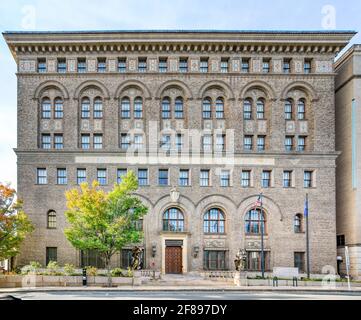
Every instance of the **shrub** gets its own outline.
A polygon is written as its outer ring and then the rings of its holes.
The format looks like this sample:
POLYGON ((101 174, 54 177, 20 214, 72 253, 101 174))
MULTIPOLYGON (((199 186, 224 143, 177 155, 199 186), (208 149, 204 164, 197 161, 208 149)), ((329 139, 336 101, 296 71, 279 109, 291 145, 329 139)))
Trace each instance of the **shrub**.
POLYGON ((57 262, 54 261, 50 261, 47 266, 46 269, 46 274, 49 275, 60 275, 61 273, 59 271, 59 267, 57 263, 57 262))
POLYGON ((112 270, 111 273, 112 277, 120 277, 124 276, 123 274, 124 270, 120 268, 116 268, 112 270))
POLYGON ((98 271, 96 267, 88 266, 87 268, 86 266, 87 275, 90 276, 96 276, 98 271))
POLYGON ((25 275, 30 274, 39 274, 40 268, 41 268, 41 264, 39 262, 33 261, 28 265, 26 265, 22 268, 21 269, 21 274, 25 275))
POLYGON ((127 275, 125 276, 129 277, 133 277, 133 273, 134 274, 132 269, 129 267, 127 271, 127 275))
POLYGON ((70 276, 75 274, 75 269, 74 265, 70 264, 65 264, 63 269, 65 274, 65 275, 70 276))

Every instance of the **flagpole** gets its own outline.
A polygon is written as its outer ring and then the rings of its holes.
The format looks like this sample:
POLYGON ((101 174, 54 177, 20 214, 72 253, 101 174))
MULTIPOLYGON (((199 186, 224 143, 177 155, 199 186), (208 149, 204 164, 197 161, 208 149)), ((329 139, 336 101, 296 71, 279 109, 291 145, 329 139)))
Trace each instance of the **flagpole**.
POLYGON ((261 230, 261 264, 262 278, 264 279, 265 270, 264 248, 264 228, 263 211, 263 198, 262 200, 263 195, 261 194, 261 230))
POLYGON ((306 194, 306 203, 307 209, 306 214, 307 212, 305 219, 306 217, 306 246, 307 264, 307 278, 310 279, 310 256, 309 239, 309 207, 308 198, 308 194, 306 194))

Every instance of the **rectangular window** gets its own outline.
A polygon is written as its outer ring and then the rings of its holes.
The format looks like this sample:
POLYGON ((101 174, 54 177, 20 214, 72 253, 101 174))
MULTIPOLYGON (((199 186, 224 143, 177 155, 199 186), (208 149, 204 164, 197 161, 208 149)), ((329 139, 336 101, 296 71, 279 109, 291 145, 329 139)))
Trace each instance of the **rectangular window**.
POLYGON ((61 58, 57 59, 57 72, 60 73, 66 73, 67 69, 66 59, 64 58, 61 58))
POLYGON ((242 60, 241 69, 242 73, 249 73, 250 67, 250 59, 248 58, 242 58, 242 60))
POLYGON ((310 74, 312 71, 312 60, 308 59, 307 58, 304 62, 304 73, 306 74, 310 74))
POLYGON ((105 268, 105 264, 104 260, 101 255, 97 250, 81 250, 80 255, 80 260, 82 269, 83 268, 89 266, 91 266, 101 269, 105 268))
POLYGON ((243 170, 241 174, 241 185, 242 187, 247 188, 251 186, 251 171, 249 170, 243 170))
POLYGON ((263 73, 270 73, 270 61, 269 59, 265 59, 264 61, 263 59, 263 73))
POLYGON ((221 187, 229 187, 230 185, 230 171, 228 170, 222 170, 221 173, 220 180, 221 184, 220 182, 221 187))
POLYGON ((200 173, 200 186, 202 187, 206 187, 210 186, 210 170, 201 170, 200 173))
POLYGON ((288 151, 288 152, 293 150, 293 145, 294 137, 292 136, 286 136, 285 141, 285 150, 288 151))
POLYGON ((67 183, 67 170, 63 168, 59 169, 57 169, 57 184, 60 185, 66 185, 67 183))
POLYGON ((86 182, 86 169, 77 169, 77 184, 80 185, 82 183, 86 182))
POLYGON ((56 150, 60 150, 63 149, 64 145, 63 144, 63 134, 55 134, 54 137, 54 147, 56 150))
POLYGON ((80 73, 86 73, 87 71, 86 59, 84 58, 79 58, 77 61, 77 72, 80 73))
POLYGON ((46 266, 50 263, 48 262, 54 261, 52 262, 57 262, 57 247, 46 247, 46 266))
POLYGON ((106 58, 98 58, 97 61, 97 72, 101 73, 105 73, 107 68, 106 67, 106 58))
POLYGON ((47 99, 42 102, 42 118, 45 119, 50 119, 51 117, 51 104, 50 100, 47 99))
POLYGON ((300 273, 304 272, 305 268, 305 253, 303 252, 294 252, 294 267, 298 269, 300 273))
POLYGON ((121 117, 124 119, 130 119, 130 100, 126 98, 124 98, 121 103, 121 117))
POLYGON ((138 172, 138 182, 139 186, 147 186, 148 184, 148 169, 139 169, 138 172))
POLYGON ((138 61, 138 72, 143 73, 145 73, 147 70, 147 59, 145 58, 139 58, 138 61))
POLYGON ((208 73, 208 58, 201 58, 200 61, 200 72, 203 73, 208 73))
POLYGON ((98 99, 97 98, 94 102, 94 106, 93 113, 94 119, 102 119, 103 117, 103 105, 102 100, 98 99))
POLYGON ((134 147, 136 150, 140 150, 144 148, 144 142, 143 135, 141 134, 137 134, 135 135, 134 136, 134 147))
POLYGON ((182 186, 189 186, 189 170, 183 170, 183 169, 179 171, 179 185, 182 186))
POLYGON ((177 134, 176 137, 176 147, 177 151, 181 151, 183 148, 184 143, 184 139, 182 134, 177 134))
POLYGON ((117 182, 118 184, 122 183, 123 177, 125 177, 127 174, 127 169, 117 169, 117 182))
POLYGON ((162 150, 167 151, 169 151, 171 148, 171 135, 162 135, 161 144, 161 146, 162 150))
POLYGON ((179 61, 179 70, 181 73, 185 73, 188 72, 188 59, 186 58, 180 58, 179 61))
POLYGON ((159 177, 159 185, 162 186, 168 186, 169 184, 168 178, 169 174, 168 173, 168 169, 160 169, 158 173, 159 174, 158 179, 159 177))
POLYGON ((44 58, 39 58, 37 61, 37 69, 38 73, 45 73, 47 72, 47 68, 46 59, 44 58))
POLYGON ((93 139, 93 143, 94 149, 102 149, 103 147, 103 138, 102 134, 94 134, 93 139))
POLYGON ((126 133, 122 133, 121 136, 121 143, 120 145, 121 149, 126 150, 130 147, 130 143, 131 139, 130 140, 130 135, 126 133))
POLYGON ((37 184, 42 185, 48 184, 47 183, 47 169, 43 168, 38 168, 37 171, 37 184))
MULTIPOLYGON (((261 271, 262 269, 262 255, 261 251, 248 251, 247 253, 248 257, 247 258, 248 270, 251 271, 261 271)), ((269 252, 264 252, 264 267, 266 271, 270 269, 270 257, 269 252)))
POLYGON ((204 253, 204 259, 203 257, 204 262, 203 264, 204 266, 204 270, 225 270, 227 269, 226 264, 226 251, 219 251, 205 250, 204 253))
POLYGON ((49 134, 42 134, 41 139, 41 145, 42 149, 51 149, 52 139, 51 140, 51 135, 49 134))
POLYGON ((346 244, 345 239, 345 235, 337 235, 337 247, 344 247, 346 244))
POLYGON ((107 170, 105 169, 97 169, 97 180, 100 186, 101 184, 102 186, 107 185, 107 170))
POLYGON ((299 136, 298 138, 298 142, 297 151, 302 152, 304 152, 306 148, 306 137, 304 136, 299 136))
POLYGON ((166 73, 168 70, 168 62, 167 58, 160 58, 159 61, 159 72, 162 73, 166 73))
POLYGON ((229 59, 227 58, 222 58, 221 61, 221 72, 224 73, 228 73, 229 71, 229 59))
POLYGON ((63 101, 60 99, 56 99, 54 105, 54 115, 55 119, 62 119, 63 117, 63 101))
POLYGON ((248 135, 244 137, 244 150, 247 151, 252 151, 253 147, 253 136, 250 136, 248 135))
POLYGON ((81 137, 81 148, 84 149, 90 149, 90 134, 82 134, 81 137))
POLYGON ((286 188, 291 188, 292 186, 292 171, 284 171, 283 174, 283 187, 286 188))
POLYGON ((304 171, 304 188, 312 188, 313 186, 313 172, 311 171, 304 171))
POLYGON ((262 174, 262 188, 270 188, 271 186, 271 171, 263 171, 262 174))
POLYGON ((175 110, 174 108, 175 114, 175 118, 178 119, 182 119, 184 117, 183 110, 184 112, 183 104, 183 100, 181 98, 177 98, 175 101, 175 110))
POLYGON ((204 152, 212 152, 212 136, 211 134, 207 134, 203 136, 202 141, 202 147, 204 152))
POLYGON ((222 135, 216 135, 216 151, 220 152, 224 152, 226 150, 225 143, 226 136, 224 134, 222 135))
POLYGON ((118 61, 118 72, 121 73, 125 73, 127 70, 126 62, 126 58, 119 58, 118 61))
POLYGON ((283 73, 288 74, 291 72, 291 59, 284 59, 283 64, 283 73))
POLYGON ((257 150, 260 151, 265 151, 265 141, 266 137, 264 136, 258 136, 257 139, 257 150))

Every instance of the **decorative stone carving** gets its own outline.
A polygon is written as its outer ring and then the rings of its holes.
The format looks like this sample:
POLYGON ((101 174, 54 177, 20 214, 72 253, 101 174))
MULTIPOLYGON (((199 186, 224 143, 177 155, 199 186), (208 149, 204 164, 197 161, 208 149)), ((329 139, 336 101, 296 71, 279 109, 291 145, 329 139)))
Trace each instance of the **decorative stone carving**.
POLYGON ((295 132, 295 122, 293 121, 287 121, 286 124, 286 133, 290 134, 294 134, 295 132))
POLYGON ((299 130, 300 134, 308 134, 308 122, 306 121, 300 121, 299 124, 299 130))
POLYGON ((129 58, 129 70, 132 71, 136 71, 136 59, 132 58, 129 58))
POLYGON ((129 131, 130 129, 130 124, 128 120, 122 120, 121 125, 121 129, 124 131, 129 131))
POLYGON ((261 244, 260 241, 251 241, 247 243, 247 248, 252 249, 257 249, 261 248, 261 244))
POLYGON ((244 125, 244 129, 246 133, 253 133, 254 131, 254 122, 252 121, 245 121, 244 125))
POLYGON ((217 120, 217 129, 220 129, 225 130, 226 128, 226 124, 224 120, 217 120))
POLYGON ((170 72, 177 72, 177 59, 170 58, 169 61, 169 66, 170 72))
POLYGON ((49 130, 50 128, 50 121, 48 120, 42 120, 41 125, 42 130, 49 130))
POLYGON ((102 129, 102 120, 94 120, 94 130, 99 131, 103 130, 102 129))
POLYGON ((116 60, 114 59, 109 59, 108 64, 108 68, 109 72, 114 72, 118 71, 116 69, 116 60))
POLYGON ((236 59, 232 60, 232 72, 240 72, 240 61, 239 59, 236 59))
POLYGON ((273 60, 273 71, 276 73, 282 73, 282 60, 278 59, 274 59, 276 60, 273 60))
POLYGON ((149 61, 149 71, 152 72, 156 72, 157 70, 157 59, 153 58, 150 58, 149 61))
POLYGON ((191 59, 191 64, 190 62, 191 68, 191 72, 197 72, 199 69, 199 60, 193 59, 191 59))
POLYGON ((96 60, 94 59, 88 59, 88 72, 96 72, 96 60))
POLYGON ((213 72, 217 72, 219 71, 219 67, 218 60, 212 60, 211 63, 211 71, 213 72))
POLYGON ((143 121, 141 120, 136 120, 134 123, 134 128, 137 129, 143 129, 143 121))
POLYGON ((204 123, 204 129, 212 130, 213 127, 212 122, 211 120, 205 120, 204 123))
POLYGON ((267 133, 267 121, 265 120, 259 120, 258 123, 258 133, 265 133, 263 134, 267 133))
POLYGON ((253 72, 258 73, 262 72, 261 71, 261 60, 259 59, 254 59, 252 64, 253 66, 253 72))
POLYGON ((176 123, 176 130, 180 130, 184 129, 184 121, 182 120, 177 120, 176 123))
POLYGON ((76 60, 74 59, 69 59, 68 62, 68 71, 71 72, 76 72, 76 60))
POLYGON ((169 120, 164 120, 163 123, 163 128, 166 129, 171 129, 171 121, 169 120))
POLYGON ((36 70, 36 61, 34 60, 20 60, 19 65, 19 72, 35 72, 36 70))
POLYGON ((302 61, 298 60, 295 60, 294 63, 294 67, 295 73, 302 73, 303 71, 303 65, 302 61))
POLYGON ((89 120, 82 120, 81 123, 81 129, 85 131, 89 131, 90 129, 90 124, 89 120))
POLYGON ((170 197, 172 202, 176 203, 178 202, 180 197, 180 193, 177 189, 176 187, 175 187, 171 189, 170 193, 170 197))
POLYGON ((333 71, 333 67, 332 62, 327 60, 328 61, 316 61, 315 66, 316 72, 319 73, 332 73, 333 71))
POLYGON ((62 130, 62 121, 60 120, 58 120, 54 122, 54 129, 58 131, 62 130))
POLYGON ((47 62, 47 68, 49 73, 55 73, 56 71, 56 60, 54 59, 48 59, 47 62))
POLYGON ((225 240, 219 239, 206 239, 205 242, 205 247, 210 248, 225 248, 226 246, 225 240))

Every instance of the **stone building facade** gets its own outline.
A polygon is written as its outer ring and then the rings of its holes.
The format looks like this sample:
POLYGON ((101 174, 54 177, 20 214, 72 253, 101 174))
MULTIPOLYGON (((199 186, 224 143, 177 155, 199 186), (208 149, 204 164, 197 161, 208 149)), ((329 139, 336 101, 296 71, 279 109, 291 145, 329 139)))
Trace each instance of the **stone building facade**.
MULTIPOLYGON (((7 32, 4 36, 18 65, 18 144, 15 150, 18 158, 18 192, 36 228, 24 244, 18 260, 19 266, 35 260, 45 264, 50 260, 57 260, 59 264, 72 263, 78 266, 93 264, 101 266, 101 261, 94 252, 77 252, 66 240, 63 231, 66 226, 64 192, 85 180, 89 182, 97 179, 108 191, 126 170, 134 170, 141 184, 137 194, 150 209, 143 222, 144 238, 145 268, 160 270, 164 273, 185 273, 206 270, 233 270, 236 253, 244 248, 248 255, 248 270, 260 270, 262 213, 254 209, 259 193, 263 194, 265 236, 264 241, 266 269, 297 266, 304 272, 306 246, 303 212, 306 192, 310 199, 310 264, 312 273, 321 273, 324 266, 336 267, 336 218, 335 169, 337 154, 335 147, 334 57, 355 34, 350 32, 258 32, 224 31, 124 31, 120 32, 43 32, 35 33, 7 32)), ((129 262, 129 250, 125 248, 113 261, 114 266, 126 266, 129 262)))
POLYGON ((360 108, 361 96, 361 45, 355 45, 338 59, 335 66, 337 74, 336 79, 336 146, 337 150, 342 152, 337 161, 337 233, 338 255, 342 260, 339 260, 339 268, 342 273, 346 273, 346 264, 345 247, 348 247, 350 262, 350 273, 355 278, 361 278, 361 214, 360 210, 361 198, 361 116, 360 108))

